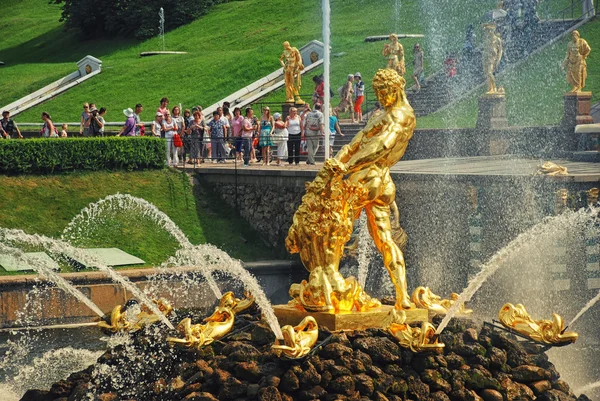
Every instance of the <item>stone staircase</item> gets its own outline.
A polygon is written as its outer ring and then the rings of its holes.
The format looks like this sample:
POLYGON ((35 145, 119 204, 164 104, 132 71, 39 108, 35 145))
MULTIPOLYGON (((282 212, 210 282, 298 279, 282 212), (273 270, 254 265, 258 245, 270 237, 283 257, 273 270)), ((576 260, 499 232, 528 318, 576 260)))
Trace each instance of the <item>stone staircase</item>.
MULTIPOLYGON (((336 135, 333 148, 333 156, 345 145, 350 143, 354 137, 365 125, 365 123, 354 123, 342 121, 340 125, 341 130, 344 135, 343 137, 338 135, 336 135)), ((324 161, 325 155, 325 148, 323 145, 323 140, 320 145, 316 155, 316 161, 324 161)))
MULTIPOLYGON (((442 68, 426 78, 419 93, 414 86, 407 90, 407 97, 417 116, 423 116, 434 112, 450 103, 459 99, 474 88, 485 82, 482 70, 482 49, 477 49, 469 54, 463 53, 458 56, 458 72, 456 76, 449 78, 442 68)), ((513 39, 504 39, 504 45, 505 51, 500 70, 511 64, 516 63, 524 59, 533 51, 559 36, 583 19, 562 19, 558 20, 545 20, 540 22, 535 29, 523 32, 513 39)))

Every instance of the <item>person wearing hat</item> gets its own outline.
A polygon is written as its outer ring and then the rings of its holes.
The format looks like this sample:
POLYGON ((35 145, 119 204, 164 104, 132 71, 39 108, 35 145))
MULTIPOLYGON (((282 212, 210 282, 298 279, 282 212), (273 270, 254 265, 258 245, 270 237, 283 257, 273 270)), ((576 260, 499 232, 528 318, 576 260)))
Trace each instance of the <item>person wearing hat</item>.
POLYGON ((151 129, 152 133, 154 137, 161 137, 162 123, 163 119, 163 115, 161 112, 157 111, 155 115, 155 119, 153 122, 151 129))
POLYGON ((135 132, 136 124, 135 115, 134 111, 130 108, 128 108, 123 110, 123 114, 127 117, 125 124, 120 131, 118 135, 119 136, 135 136, 135 132))
POLYGON ((363 118, 362 111, 361 107, 364 100, 364 95, 365 85, 362 79, 361 73, 357 72, 354 76, 354 81, 355 81, 353 90, 354 90, 355 101, 354 102, 354 111, 352 119, 353 122, 361 122, 363 118))
POLYGON ((10 111, 6 110, 2 112, 2 117, 3 117, 0 121, 0 138, 9 139, 14 136, 15 131, 20 139, 24 138, 23 137, 15 121, 10 118, 10 111))

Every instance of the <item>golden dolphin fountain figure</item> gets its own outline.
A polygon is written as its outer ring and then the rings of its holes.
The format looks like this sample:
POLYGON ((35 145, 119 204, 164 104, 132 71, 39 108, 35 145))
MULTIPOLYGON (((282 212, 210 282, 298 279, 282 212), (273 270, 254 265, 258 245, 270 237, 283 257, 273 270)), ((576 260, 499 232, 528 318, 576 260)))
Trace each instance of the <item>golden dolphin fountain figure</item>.
MULTIPOLYGON (((415 289, 412 295, 411 299, 417 308, 426 309, 436 314, 445 315, 460 295, 451 292, 450 299, 443 299, 431 291, 429 287, 420 286, 415 289)), ((467 309, 463 304, 457 313, 457 315, 467 315, 473 312, 471 309, 467 309)))
POLYGON ((287 357, 295 359, 301 358, 308 354, 317 342, 318 336, 318 326, 316 320, 311 316, 307 316, 296 326, 287 325, 282 327, 283 339, 283 345, 278 342, 282 340, 276 340, 276 343, 271 347, 280 355, 282 352, 287 357))
POLYGON ((438 340, 435 336, 435 327, 431 324, 423 321, 420 328, 414 328, 406 323, 406 314, 404 310, 399 310, 393 309, 386 319, 385 327, 389 333, 397 339, 402 347, 408 348, 414 352, 419 352, 430 351, 442 348, 446 345, 442 343, 438 343, 438 340))
MULTIPOLYGON (((110 324, 103 321, 98 322, 98 327, 113 332, 123 331, 134 332, 159 321, 160 317, 152 312, 149 308, 144 305, 139 313, 132 315, 132 309, 123 310, 122 305, 118 305, 111 311, 110 324)), ((173 308, 169 301, 163 298, 156 300, 155 298, 153 301, 161 312, 166 316, 169 316, 173 310, 173 308)))
POLYGON ((345 279, 339 272, 339 263, 344 251, 344 246, 350 238, 354 221, 359 217, 362 210, 366 212, 369 231, 376 246, 383 256, 383 261, 395 288, 397 309, 410 309, 411 305, 407 290, 404 256, 397 242, 406 239, 392 222, 389 215, 393 212, 396 216, 395 197, 396 189, 390 174, 390 168, 402 158, 412 136, 416 123, 414 112, 407 100, 404 90, 405 80, 395 70, 385 69, 377 72, 373 80, 373 87, 383 110, 371 118, 365 127, 354 138, 349 145, 345 145, 335 157, 326 161, 313 182, 307 184, 302 203, 296 212, 286 240, 286 246, 289 252, 298 253, 309 274, 309 279, 289 289, 295 305, 309 311, 334 312, 362 311, 380 307, 380 302, 370 297, 352 277, 345 279))
POLYGON ((177 331, 185 337, 183 338, 168 337, 167 341, 174 344, 181 344, 188 347, 195 347, 199 348, 223 337, 229 333, 233 327, 235 319, 235 314, 244 311, 253 305, 255 300, 249 293, 245 293, 247 298, 241 299, 237 299, 232 292, 227 292, 222 297, 218 305, 212 315, 204 319, 204 324, 193 324, 190 318, 183 319, 177 326, 177 331))
POLYGON ((578 334, 574 332, 564 332, 564 323, 561 317, 557 313, 553 314, 553 320, 533 320, 522 304, 514 305, 510 303, 506 303, 500 310, 498 316, 501 323, 508 328, 513 330, 520 334, 537 342, 552 345, 564 345, 575 342, 578 338, 578 334))

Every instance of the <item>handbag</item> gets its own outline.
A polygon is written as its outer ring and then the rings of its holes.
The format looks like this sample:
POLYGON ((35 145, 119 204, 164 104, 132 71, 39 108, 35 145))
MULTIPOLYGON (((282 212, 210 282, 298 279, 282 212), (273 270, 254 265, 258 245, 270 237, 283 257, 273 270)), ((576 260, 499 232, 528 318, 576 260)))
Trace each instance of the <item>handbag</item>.
POLYGON ((175 133, 173 136, 173 143, 174 147, 179 148, 183 146, 183 143, 181 138, 179 134, 175 133))

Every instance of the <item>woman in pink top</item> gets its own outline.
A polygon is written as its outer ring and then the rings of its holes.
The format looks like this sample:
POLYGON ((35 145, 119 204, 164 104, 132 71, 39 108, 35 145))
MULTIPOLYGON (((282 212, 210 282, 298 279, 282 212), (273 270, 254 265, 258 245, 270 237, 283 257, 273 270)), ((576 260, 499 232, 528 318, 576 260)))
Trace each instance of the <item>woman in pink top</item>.
POLYGON ((162 115, 163 113, 163 117, 166 118, 166 114, 170 114, 169 111, 168 106, 168 102, 169 104, 168 98, 164 97, 160 100, 160 106, 157 110, 158 113, 159 111, 162 115))
POLYGON ((235 143, 236 159, 241 162, 242 159, 242 139, 243 123, 244 119, 241 115, 241 109, 238 107, 236 107, 233 112, 233 116, 231 121, 232 133, 235 143))

